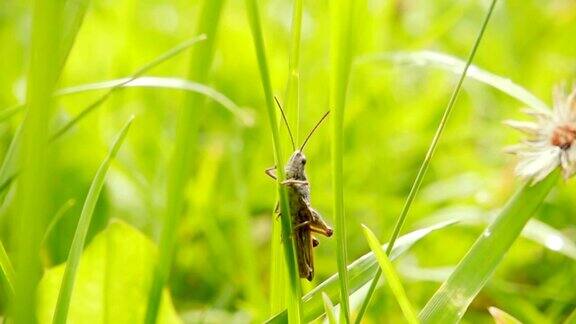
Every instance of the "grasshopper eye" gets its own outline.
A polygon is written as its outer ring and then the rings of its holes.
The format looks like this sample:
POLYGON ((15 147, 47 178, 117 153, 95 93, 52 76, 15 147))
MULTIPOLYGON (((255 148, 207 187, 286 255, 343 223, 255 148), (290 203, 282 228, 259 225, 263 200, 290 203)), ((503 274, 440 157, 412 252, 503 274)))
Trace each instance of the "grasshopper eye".
POLYGON ((306 164, 306 160, 304 157, 301 161, 301 164, 304 165, 306 164))

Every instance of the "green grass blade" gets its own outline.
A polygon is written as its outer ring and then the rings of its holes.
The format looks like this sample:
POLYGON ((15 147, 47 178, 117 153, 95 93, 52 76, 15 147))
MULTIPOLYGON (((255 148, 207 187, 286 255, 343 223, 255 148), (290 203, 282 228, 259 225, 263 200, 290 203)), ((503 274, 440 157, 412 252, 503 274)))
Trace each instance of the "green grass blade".
MULTIPOLYGON (((556 229, 549 225, 537 219, 530 219, 522 231, 521 236, 551 251, 561 254, 576 261, 576 244, 573 240, 560 230, 556 229)), ((488 212, 476 207, 457 207, 455 208, 449 208, 440 211, 430 217, 425 219, 419 223, 426 224, 431 224, 442 221, 454 221, 459 222, 462 226, 483 227, 491 223, 496 213, 488 212)))
POLYGON ((81 111, 78 115, 68 122, 52 135, 51 140, 55 140, 64 134, 75 125, 107 100, 113 93, 122 88, 126 84, 141 76, 153 68, 179 54, 190 48, 199 42, 206 40, 206 35, 200 34, 200 35, 186 41, 164 53, 145 65, 136 70, 131 76, 121 83, 117 84, 109 89, 109 90, 81 111))
POLYGON ((76 203, 76 199, 69 199, 59 208, 55 214, 55 215, 51 220, 44 233, 42 241, 43 246, 46 241, 49 237, 50 237, 56 226, 72 207, 74 207, 76 203))
POLYGON ((115 140, 108 154, 100 166, 93 180, 87 195, 77 226, 69 253, 65 270, 60 289, 53 319, 53 323, 60 324, 66 323, 66 321, 76 274, 93 214, 109 168, 122 144, 133 121, 133 116, 126 123, 115 140))
POLYGON ((511 315, 498 308, 494 307, 489 307, 488 310, 491 315, 493 318, 496 324, 521 324, 521 322, 517 319, 511 315))
MULTIPOLYGON (((321 283, 302 298, 304 305, 304 322, 310 322, 316 320, 324 314, 324 309, 322 297, 322 293, 326 293, 333 301, 340 302, 339 285, 339 274, 336 273, 321 283)), ((379 267, 376 259, 374 253, 370 252, 353 261, 347 268, 348 276, 350 280, 350 294, 356 292, 362 288, 367 287, 379 267)), ((399 238, 389 258, 394 260, 411 248, 415 244, 432 233, 447 227, 456 222, 442 222, 420 229, 414 231, 399 238)), ((287 312, 283 311, 268 320, 269 323, 285 323, 287 320, 287 312)), ((387 244, 383 244, 381 249, 386 249, 387 244)))
MULTIPOLYGON (((204 96, 189 93, 185 96, 179 113, 175 143, 169 163, 165 205, 163 211, 163 222, 159 240, 159 253, 151 284, 145 320, 146 324, 154 324, 157 320, 163 288, 168 278, 172 264, 172 260, 175 243, 176 231, 182 210, 184 199, 184 192, 189 176, 189 169, 193 154, 193 148, 196 140, 199 124, 198 112, 203 103, 204 96)), ((195 32, 206 35, 207 39, 203 46, 194 47, 192 51, 188 78, 203 83, 207 80, 209 70, 213 59, 216 36, 224 0, 204 0, 195 32)))
POLYGON ((472 301, 486 283, 506 253, 519 236, 521 231, 547 195, 557 182, 560 173, 556 171, 541 182, 533 186, 525 185, 509 200, 505 207, 496 218, 484 231, 457 266, 455 270, 427 303, 419 315, 423 323, 454 323, 459 321, 472 301))
POLYGON ((389 286, 397 301, 408 323, 413 324, 419 323, 417 315, 413 307, 408 298, 400 280, 390 260, 381 248, 381 244, 380 243, 372 231, 364 225, 362 225, 365 236, 372 251, 375 255, 378 261, 381 270, 384 274, 389 286))
POLYGON ((338 323, 336 319, 334 307, 332 302, 329 297, 326 293, 322 293, 322 297, 324 304, 324 308, 328 322, 330 324, 336 324, 338 323))
POLYGON ((162 89, 169 89, 180 90, 200 94, 213 100, 219 104, 231 113, 245 126, 252 126, 254 122, 254 117, 251 111, 245 108, 239 106, 227 96, 212 87, 196 82, 180 78, 168 77, 140 76, 131 80, 128 78, 124 78, 80 85, 62 89, 55 93, 59 96, 64 96, 86 92, 105 89, 110 89, 119 86, 124 88, 135 87, 162 89))
POLYGON ((52 107, 52 96, 59 73, 57 68, 58 62, 57 45, 60 39, 63 5, 62 1, 38 0, 34 2, 32 18, 32 35, 29 66, 26 90, 27 113, 19 132, 20 136, 15 139, 15 146, 19 146, 19 157, 13 163, 24 171, 19 178, 16 195, 14 220, 11 233, 14 238, 15 257, 14 264, 16 270, 15 287, 15 295, 9 306, 14 323, 35 323, 36 289, 41 271, 40 250, 43 228, 48 218, 46 214, 50 200, 51 154, 46 144, 48 140, 48 123, 51 119, 52 107))
MULTIPOLYGON (((356 64, 368 64, 382 61, 391 62, 396 66, 401 65, 417 66, 438 68, 459 76, 466 65, 466 62, 454 56, 443 53, 431 51, 416 51, 414 52, 389 52, 366 55, 357 60, 356 64)), ((492 87, 504 93, 528 106, 538 110, 549 110, 548 106, 541 100, 533 94, 521 86, 509 79, 484 70, 475 65, 471 65, 467 74, 467 78, 477 81, 492 87)))
POLYGON ((346 222, 344 207, 343 175, 344 135, 343 127, 346 96, 350 72, 353 43, 354 19, 354 8, 356 1, 352 0, 335 0, 330 3, 331 38, 330 45, 330 106, 333 110, 332 119, 332 163, 333 185, 333 208, 335 220, 335 232, 337 248, 337 259, 338 273, 340 274, 341 316, 346 323, 350 323, 350 314, 348 281, 346 267, 347 263, 346 222))
POLYGON ((67 0, 64 7, 63 28, 62 38, 61 39, 59 52, 60 56, 59 63, 60 61, 60 70, 63 69, 81 27, 91 0, 67 0))
POLYGON ((2 242, 0 240, 0 269, 2 276, 2 281, 5 288, 6 296, 10 299, 14 296, 14 292, 15 272, 14 269, 2 242))
MULTIPOLYGON (((296 256, 295 246, 292 233, 292 224, 286 191, 281 182, 285 179, 284 168, 277 167, 278 192, 281 214, 282 234, 282 238, 285 262, 289 278, 288 283, 288 319, 290 323, 300 323, 302 314, 301 292, 300 281, 296 256)), ((266 104, 268 118, 271 129, 275 161, 275 165, 280 166, 284 164, 275 108, 273 97, 270 75, 267 62, 257 2, 254 0, 245 0, 247 13, 257 58, 266 104)))
POLYGON ((299 121, 300 117, 300 54, 302 22, 303 0, 294 0, 293 3, 292 22, 289 61, 289 70, 285 103, 288 116, 288 120, 292 121, 292 129, 295 143, 299 143, 299 131, 300 125, 299 121))
MULTIPOLYGON (((200 35, 182 43, 161 55, 137 70, 133 75, 127 78, 105 82, 101 84, 89 84, 60 90, 57 95, 62 96, 91 90, 108 89, 108 91, 81 111, 78 115, 64 125, 50 136, 52 142, 66 133, 94 110, 100 106, 115 92, 123 87, 132 86, 155 87, 172 88, 202 93, 218 102, 235 114, 245 122, 250 124, 253 122, 250 114, 242 111, 229 99, 215 90, 197 83, 193 83, 176 79, 139 79, 139 77, 161 63, 181 53, 195 44, 205 39, 205 35, 200 35)), ((7 189, 8 189, 12 180, 17 177, 18 169, 16 163, 18 157, 20 130, 19 128, 16 132, 0 169, 0 195, 7 189)), ((24 104, 10 109, 17 109, 16 113, 23 110, 24 104)))
MULTIPOLYGON (((410 190, 407 198, 393 230, 390 240, 390 245, 385 253, 390 256, 390 252, 393 247, 398 236, 399 236, 406 219, 411 206, 418 192, 435 152, 440 139, 447 123, 459 94, 461 88, 481 41, 496 4, 497 0, 492 1, 470 53, 467 61, 463 68, 458 81, 444 112, 438 127, 423 161, 410 190)), ((360 323, 362 318, 366 311, 372 297, 381 274, 381 271, 378 271, 374 278, 369 290, 362 304, 357 317, 355 323, 360 323)))

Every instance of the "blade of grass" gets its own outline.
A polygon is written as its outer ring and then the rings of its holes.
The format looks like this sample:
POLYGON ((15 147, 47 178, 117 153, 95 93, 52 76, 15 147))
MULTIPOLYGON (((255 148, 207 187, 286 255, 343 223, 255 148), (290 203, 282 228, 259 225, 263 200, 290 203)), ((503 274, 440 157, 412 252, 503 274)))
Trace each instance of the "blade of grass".
MULTIPOLYGON (((63 28, 62 37, 57 37, 60 41, 59 58, 54 59, 59 62, 58 67, 49 83, 56 82, 59 78, 63 70, 66 61, 83 21, 87 9, 89 4, 89 0, 68 0, 64 6, 64 10, 62 28, 63 28)), ((7 154, 0 169, 0 197, 3 196, 4 189, 8 188, 11 181, 15 176, 14 172, 16 163, 18 159, 17 153, 19 149, 20 137, 20 126, 11 141, 7 154)), ((3 112, 1 119, 3 121, 13 116, 22 109, 15 107, 3 112)), ((53 25, 57 28, 61 25, 53 25)))
MULTIPOLYGON (((446 107, 436 132, 434 136, 424 159, 413 183, 400 215, 398 218, 390 238, 390 243, 386 251, 387 256, 391 252, 397 238, 399 236, 406 219, 412 203, 421 185, 430 163, 449 118, 459 94, 461 88, 470 66, 474 58, 494 9, 496 4, 497 0, 492 0, 489 8, 473 46, 469 55, 467 62, 462 71, 458 81, 446 107)), ((357 317, 355 323, 360 323, 362 318, 366 311, 377 285, 379 279, 382 271, 378 271, 375 276, 368 292, 362 304, 357 317)))
POLYGON ((389 258, 383 251, 380 243, 372 231, 364 225, 362 225, 365 236, 372 251, 375 255, 381 270, 384 274, 389 286, 397 301, 408 323, 413 324, 419 323, 417 315, 407 296, 405 291, 399 278, 389 258))
POLYGON ((0 269, 2 274, 3 284, 5 288, 5 292, 8 300, 11 300, 14 295, 14 291, 15 273, 14 269, 2 242, 0 240, 0 269))
POLYGON ((293 0, 292 22, 289 61, 289 71, 286 94, 286 107, 289 120, 291 120, 294 133, 294 139, 295 143, 299 143, 299 131, 300 125, 299 121, 300 111, 300 81, 299 77, 300 69, 300 52, 301 38, 302 22, 303 0, 293 0))
MULTIPOLYGON (((382 61, 392 62, 396 65, 404 64, 408 64, 426 67, 432 67, 441 69, 455 74, 459 76, 466 65, 466 62, 454 56, 443 53, 431 51, 417 51, 413 52, 389 52, 372 54, 361 57, 355 62, 358 64, 367 64, 382 61)), ((521 86, 509 79, 489 72, 474 65, 470 65, 466 77, 477 81, 492 87, 527 105, 537 110, 549 110, 548 106, 540 99, 521 86)))
POLYGON ((461 319, 469 305, 488 280, 506 253, 519 236, 521 231, 547 195, 557 182, 560 173, 556 171, 544 180, 533 186, 526 184, 521 188, 517 192, 509 201, 493 222, 487 227, 457 266, 453 273, 442 285, 428 302, 419 315, 422 323, 450 323, 457 322, 461 319))
MULTIPOLYGON (((288 121, 291 125, 295 143, 299 143, 299 131, 300 127, 299 118, 299 88, 300 46, 302 15, 302 0, 294 0, 293 4, 291 34, 290 48, 289 53, 289 65, 285 99, 285 108, 288 115, 288 121)), ((286 267, 285 265, 282 246, 274 243, 271 249, 270 276, 270 315, 277 313, 286 307, 286 296, 285 292, 286 280, 286 267)), ((273 222, 272 236, 271 241, 276 242, 281 241, 282 226, 281 222, 273 222)))
POLYGON ((160 88, 180 90, 197 93, 205 96, 213 100, 218 103, 234 115, 246 126, 252 126, 254 122, 254 118, 249 110, 240 107, 229 98, 220 92, 209 86, 200 83, 179 78, 167 77, 162 77, 143 76, 128 80, 131 78, 124 78, 99 82, 80 85, 62 89, 55 93, 59 96, 63 96, 103 89, 109 89, 118 86, 126 88, 127 87, 160 88))
POLYGON ((356 0, 335 0, 330 3, 331 36, 330 45, 330 96, 329 100, 330 106, 334 111, 332 121, 332 150, 333 197, 333 206, 335 221, 335 232, 337 247, 337 265, 340 278, 340 293, 341 297, 340 318, 344 318, 345 323, 350 323, 350 313, 347 272, 346 267, 347 263, 346 220, 344 208, 343 169, 343 146, 344 140, 343 125, 347 91, 351 64, 353 41, 353 28, 354 7, 356 0))
POLYGON ((88 192, 77 226, 69 253, 57 301, 53 319, 53 323, 60 324, 66 323, 76 274, 95 207, 101 192, 109 168, 113 160, 117 154, 126 136, 134 117, 131 117, 126 123, 115 140, 108 154, 98 169, 88 192))
POLYGON ((493 318, 496 324, 521 324, 521 322, 517 319, 511 315, 496 307, 490 306, 488 310, 490 314, 493 318))
POLYGON ((61 71, 63 69, 72 48, 74 44, 79 31, 90 3, 90 0, 67 0, 64 8, 63 29, 59 52, 60 56, 59 62, 61 71))
POLYGON ((20 137, 16 140, 20 148, 19 168, 25 170, 19 178, 16 195, 16 211, 12 231, 16 251, 14 261, 16 272, 14 298, 9 306, 14 323, 36 323, 35 313, 31 310, 36 310, 36 289, 41 271, 40 244, 44 225, 48 218, 46 214, 49 205, 51 193, 50 186, 50 153, 46 144, 48 140, 48 122, 51 118, 52 96, 59 73, 57 66, 58 62, 57 45, 60 39, 61 23, 63 5, 62 1, 38 0, 34 2, 32 18, 31 48, 26 90, 27 113, 21 128, 20 137))
POLYGON ((190 39, 182 43, 159 56, 137 70, 128 78, 124 81, 112 87, 104 94, 95 101, 81 111, 76 117, 71 120, 52 135, 51 140, 55 140, 65 133, 87 115, 107 100, 113 93, 122 88, 126 84, 141 76, 151 69, 179 54, 190 48, 199 42, 206 40, 206 35, 200 33, 200 35, 190 39))
POLYGON ((54 230, 55 227, 71 208, 75 206, 77 200, 73 199, 69 199, 59 208, 50 222, 45 231, 42 240, 42 246, 50 236, 54 230))
MULTIPOLYGON (((520 235, 524 238, 530 240, 553 252, 559 253, 576 261, 576 243, 569 237, 560 230, 556 229, 545 223, 537 219, 530 219, 520 235)), ((418 223, 429 224, 440 221, 457 221, 464 226, 483 227, 491 223, 494 218, 497 214, 497 211, 491 212, 486 212, 480 208, 474 207, 457 207, 439 211, 434 215, 423 220, 418 223)))
MULTIPOLYGON (((153 68, 189 48, 193 45, 205 39, 205 35, 201 35, 184 42, 159 56, 136 71, 133 75, 107 87, 101 87, 104 89, 108 89, 108 91, 81 111, 79 114, 51 135, 50 140, 54 141, 63 135, 102 104, 115 92, 125 86, 153 68)), ((1 167, 0 168, 0 197, 9 186, 13 178, 17 177, 18 169, 16 162, 18 160, 19 148, 20 128, 18 128, 10 145, 1 167)), ((213 98, 218 98, 218 101, 230 108, 230 102, 207 89, 198 88, 198 86, 186 84, 180 84, 181 87, 191 86, 190 91, 198 90, 199 92, 203 92, 207 91, 213 98)), ((76 89, 72 88, 63 94, 86 91, 90 88, 84 88, 76 89)), ((172 81, 167 81, 174 87, 179 87, 172 81)), ((151 80, 153 81, 162 82, 157 80, 151 80)), ((24 108, 24 105, 19 106, 24 108)))
MULTIPOLYGON (((324 314, 323 300, 320 294, 325 293, 335 302, 339 302, 340 298, 339 291, 339 274, 337 273, 321 283, 313 289, 302 298, 304 305, 304 321, 309 322, 314 321, 324 314)), ((377 260, 371 251, 352 262, 347 268, 348 276, 350 280, 350 293, 356 292, 363 288, 367 288, 378 268, 377 260)), ((432 233, 447 227, 455 223, 456 222, 444 222, 413 231, 399 238, 390 256, 392 261, 403 254, 415 244, 432 233)), ((284 311, 267 320, 268 323, 286 323, 287 319, 287 312, 284 311)), ((386 249, 387 244, 383 244, 381 249, 386 249)))
MULTIPOLYGON (((292 225, 286 191, 284 187, 281 183, 285 179, 284 168, 277 166, 277 182, 279 201, 281 214, 282 238, 286 269, 288 274, 288 296, 287 300, 288 312, 288 323, 300 323, 302 314, 301 289, 294 242, 292 232, 292 225)), ((247 13, 255 49, 265 98, 268 117, 272 135, 275 165, 279 166, 283 165, 282 150, 277 120, 276 110, 274 104, 270 75, 266 58, 264 42, 262 32, 258 7, 256 0, 245 0, 247 13)))
POLYGON ((330 324, 337 324, 334 307, 332 302, 331 302, 330 298, 326 293, 322 293, 322 297, 324 304, 324 308, 328 322, 330 324))
MULTIPOLYGON (((156 323, 161 300, 162 290, 169 276, 175 243, 175 234, 182 210, 184 199, 184 190, 189 178, 189 166, 194 152, 193 148, 196 140, 199 124, 198 112, 203 103, 203 97, 197 94, 190 93, 185 96, 178 117, 175 143, 169 163, 165 205, 163 212, 163 222, 159 240, 159 253, 151 284, 146 314, 145 323, 150 324, 156 323)), ((205 84, 213 58, 216 35, 224 0, 206 0, 203 1, 196 32, 207 36, 207 40, 203 45, 192 49, 188 78, 205 84)))

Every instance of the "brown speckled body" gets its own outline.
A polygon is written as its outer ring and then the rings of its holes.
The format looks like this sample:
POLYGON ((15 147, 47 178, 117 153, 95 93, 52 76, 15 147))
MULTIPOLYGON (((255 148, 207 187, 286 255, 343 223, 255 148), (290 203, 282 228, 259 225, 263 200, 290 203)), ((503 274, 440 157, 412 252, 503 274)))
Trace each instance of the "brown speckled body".
POLYGON ((310 281, 314 276, 314 269, 313 248, 317 242, 311 233, 315 232, 330 237, 332 234, 332 230, 323 220, 319 213, 311 207, 310 196, 310 185, 307 180, 304 170, 306 159, 301 151, 297 150, 292 155, 285 168, 287 189, 296 246, 300 277, 305 278, 310 281))

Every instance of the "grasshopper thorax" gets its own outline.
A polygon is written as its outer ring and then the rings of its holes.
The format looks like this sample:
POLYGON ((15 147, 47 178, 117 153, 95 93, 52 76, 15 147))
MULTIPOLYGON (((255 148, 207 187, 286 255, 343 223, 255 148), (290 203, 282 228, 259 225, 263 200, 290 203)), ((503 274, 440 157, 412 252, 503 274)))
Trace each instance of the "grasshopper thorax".
POLYGON ((300 150, 296 150, 292 155, 289 160, 285 168, 286 178, 290 179, 301 180, 306 180, 306 175, 305 177, 304 169, 306 162, 306 158, 300 150))

